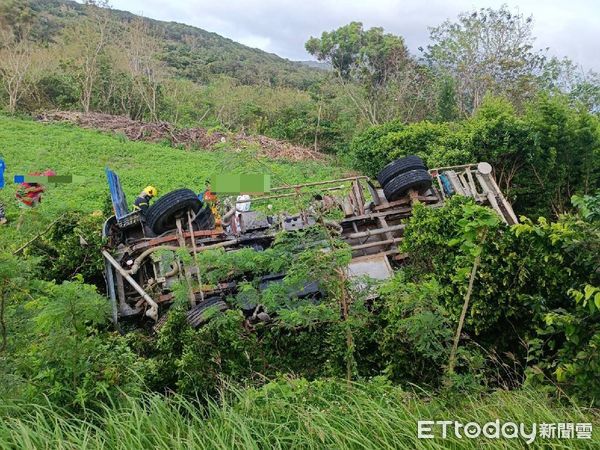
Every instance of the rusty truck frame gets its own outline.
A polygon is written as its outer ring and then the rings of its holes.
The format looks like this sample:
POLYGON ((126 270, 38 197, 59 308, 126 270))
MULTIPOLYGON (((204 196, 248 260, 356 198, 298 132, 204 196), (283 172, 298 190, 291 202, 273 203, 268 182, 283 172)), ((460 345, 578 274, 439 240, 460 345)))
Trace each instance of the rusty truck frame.
MULTIPOLYGON (((248 204, 248 199, 235 201, 232 210, 220 218, 206 219, 210 214, 206 205, 201 208, 190 199, 172 219, 169 229, 161 233, 151 231, 138 211, 130 213, 118 176, 107 168, 107 173, 115 215, 106 220, 103 232, 106 242, 103 251, 108 296, 111 302, 114 322, 128 318, 149 318, 154 327, 160 326, 173 299, 172 287, 174 282, 193 275, 198 268, 184 267, 181 261, 176 261, 165 267, 159 256, 161 251, 176 252, 182 249, 194 255, 207 250, 220 248, 228 252, 247 247, 262 249, 270 246, 278 232, 292 232, 314 226, 317 220, 313 207, 340 208, 343 218, 328 224, 351 248, 352 259, 348 267, 349 276, 368 276, 377 280, 389 278, 394 270, 406 257, 398 248, 405 226, 405 219, 411 215, 414 202, 420 202, 429 207, 440 207, 449 196, 456 195, 471 197, 478 203, 492 207, 508 225, 517 223, 517 217, 496 183, 490 164, 482 163, 431 169, 413 168, 405 161, 398 161, 382 171, 377 182, 366 176, 354 176, 331 180, 276 187, 266 194, 253 197, 250 204, 259 205, 282 199, 309 196, 314 200, 311 205, 295 214, 273 214, 252 210, 238 210, 237 205, 248 204)), ((207 320, 203 313, 209 307, 228 309, 227 297, 236 291, 236 282, 225 281, 215 286, 204 286, 200 283, 191 291, 188 321, 195 327, 207 320)), ((315 294, 319 289, 309 283, 304 291, 315 294)), ((256 318, 255 310, 247 313, 256 318)))

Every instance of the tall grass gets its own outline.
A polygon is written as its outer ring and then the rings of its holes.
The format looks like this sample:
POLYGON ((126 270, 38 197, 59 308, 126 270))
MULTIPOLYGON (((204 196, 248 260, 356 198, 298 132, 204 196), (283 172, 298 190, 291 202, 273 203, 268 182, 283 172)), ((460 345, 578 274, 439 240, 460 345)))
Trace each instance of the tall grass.
MULTIPOLYGON (((525 391, 499 392, 483 397, 473 396, 455 400, 429 399, 375 383, 349 385, 333 381, 308 382, 298 381, 272 383, 260 389, 228 390, 219 403, 211 402, 204 406, 177 396, 167 398, 155 394, 142 399, 128 398, 119 406, 106 406, 82 419, 59 409, 40 405, 5 405, 0 408, 0 448, 96 449, 201 448, 219 449, 286 448, 479 448, 483 446, 498 448, 522 448, 524 440, 457 439, 451 432, 446 440, 439 437, 427 440, 417 439, 417 420, 452 420, 483 423, 494 420, 522 422, 529 428, 532 423, 592 422, 596 428, 600 426, 598 413, 576 407, 552 405, 543 395, 525 391)), ((596 448, 600 445, 599 432, 595 430, 591 441, 537 438, 532 448, 596 448)))

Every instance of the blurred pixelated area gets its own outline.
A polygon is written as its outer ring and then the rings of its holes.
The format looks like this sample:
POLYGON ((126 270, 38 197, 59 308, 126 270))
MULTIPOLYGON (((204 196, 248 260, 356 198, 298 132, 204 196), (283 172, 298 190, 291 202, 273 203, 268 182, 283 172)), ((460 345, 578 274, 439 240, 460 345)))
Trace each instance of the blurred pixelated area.
POLYGON ((59 184, 80 183, 85 181, 86 178, 72 175, 38 175, 32 174, 30 175, 15 175, 13 179, 15 184, 29 183, 46 184, 59 184))
MULTIPOLYGON (((57 175, 52 169, 48 169, 42 172, 36 172, 24 175, 18 174, 13 176, 13 183, 21 185, 60 184, 68 184, 73 183, 80 184, 85 182, 85 177, 74 175, 57 175)), ((0 158, 0 189, 6 188, 6 165, 4 160, 0 158)))
POLYGON ((271 188, 271 176, 263 174, 220 174, 218 175, 213 175, 210 179, 211 190, 216 193, 225 194, 261 194, 270 192, 271 188))

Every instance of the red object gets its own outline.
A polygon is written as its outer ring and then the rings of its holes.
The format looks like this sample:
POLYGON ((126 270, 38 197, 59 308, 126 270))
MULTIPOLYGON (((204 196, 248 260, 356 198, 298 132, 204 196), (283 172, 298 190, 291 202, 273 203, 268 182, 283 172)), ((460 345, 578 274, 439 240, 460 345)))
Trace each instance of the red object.
MULTIPOLYGON (((17 192, 16 195, 17 200, 22 204, 28 207, 32 207, 36 205, 41 202, 42 193, 45 191, 45 187, 38 183, 22 183, 21 186, 17 192)), ((31 176, 54 176, 57 174, 52 170, 47 170, 43 172, 36 172, 28 174, 31 176)))
POLYGON ((217 196, 209 190, 207 190, 204 194, 203 199, 204 201, 209 202, 213 202, 217 200, 217 196))

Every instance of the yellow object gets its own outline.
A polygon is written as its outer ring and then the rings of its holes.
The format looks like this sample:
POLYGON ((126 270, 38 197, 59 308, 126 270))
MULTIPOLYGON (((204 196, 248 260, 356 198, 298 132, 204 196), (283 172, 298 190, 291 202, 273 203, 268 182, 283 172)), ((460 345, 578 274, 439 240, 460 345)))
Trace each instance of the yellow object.
POLYGON ((148 186, 142 191, 146 194, 152 197, 153 197, 157 196, 158 192, 156 188, 152 186, 148 186))

